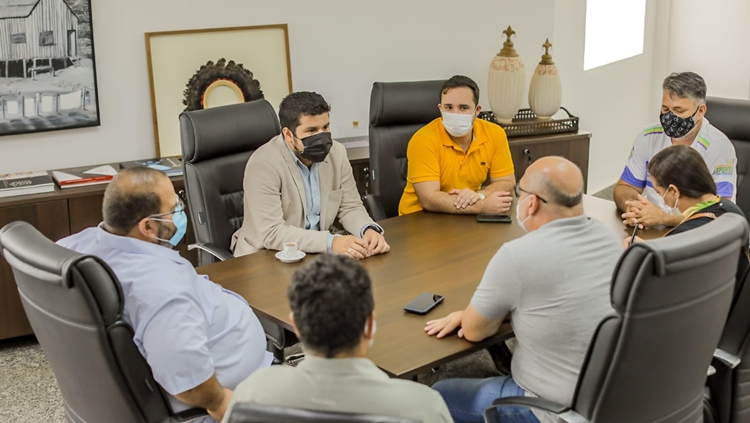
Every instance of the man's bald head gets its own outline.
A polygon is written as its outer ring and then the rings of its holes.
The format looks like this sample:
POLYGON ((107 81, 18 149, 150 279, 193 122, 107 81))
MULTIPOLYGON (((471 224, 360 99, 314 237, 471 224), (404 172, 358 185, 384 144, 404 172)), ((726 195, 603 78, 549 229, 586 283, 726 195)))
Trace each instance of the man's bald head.
POLYGON ((524 188, 544 198, 551 206, 555 206, 561 209, 575 209, 582 205, 582 199, 584 182, 581 170, 572 162, 562 157, 550 156, 540 158, 528 167, 522 179, 529 186, 524 188))
POLYGON ((112 180, 105 191, 103 203, 103 217, 106 227, 115 234, 126 235, 142 219, 148 216, 161 213, 164 206, 163 197, 167 182, 171 188, 171 183, 166 175, 161 171, 145 167, 137 167, 121 170, 112 180))

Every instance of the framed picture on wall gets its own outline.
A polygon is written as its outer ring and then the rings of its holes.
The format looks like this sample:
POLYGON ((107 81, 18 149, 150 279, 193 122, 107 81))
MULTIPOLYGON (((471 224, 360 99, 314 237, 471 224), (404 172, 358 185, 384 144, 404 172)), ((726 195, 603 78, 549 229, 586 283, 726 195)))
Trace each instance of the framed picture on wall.
POLYGON ((277 108, 283 97, 292 92, 291 71, 287 24, 156 32, 145 33, 145 38, 151 93, 155 146, 157 157, 177 156, 181 154, 179 123, 179 114, 185 111, 225 105, 264 98, 277 108))
POLYGON ((100 126, 91 7, 91 0, 1 0, 0 5, 0 135, 7 135, 95 126, 100 126))

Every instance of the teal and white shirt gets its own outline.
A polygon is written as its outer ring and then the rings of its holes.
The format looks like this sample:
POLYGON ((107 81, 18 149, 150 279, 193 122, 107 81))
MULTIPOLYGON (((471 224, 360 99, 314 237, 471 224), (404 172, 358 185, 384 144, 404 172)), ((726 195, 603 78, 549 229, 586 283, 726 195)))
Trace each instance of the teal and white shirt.
MULTIPOLYGON (((702 155, 717 186, 717 195, 735 201, 737 172, 736 173, 737 159, 734 147, 728 138, 704 117, 702 126, 698 135, 691 146, 702 155)), ((650 202, 654 202, 660 197, 654 189, 648 173, 648 166, 651 159, 660 151, 672 145, 671 138, 664 134, 661 124, 654 124, 646 127, 642 133, 637 136, 626 166, 621 176, 622 180, 637 188, 644 189, 643 194, 650 202)))

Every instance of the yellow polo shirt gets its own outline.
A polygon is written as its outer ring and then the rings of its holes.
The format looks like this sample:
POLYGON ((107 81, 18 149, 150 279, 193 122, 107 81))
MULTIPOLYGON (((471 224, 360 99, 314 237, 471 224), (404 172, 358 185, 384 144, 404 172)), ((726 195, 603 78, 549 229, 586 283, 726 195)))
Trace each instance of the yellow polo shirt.
POLYGON ((478 191, 487 178, 500 178, 515 173, 506 133, 499 125, 476 118, 473 127, 474 139, 466 153, 452 140, 443 125, 442 118, 437 118, 416 132, 408 144, 407 153, 408 164, 407 183, 399 204, 399 216, 422 210, 415 191, 413 184, 428 181, 440 181, 440 191, 448 192, 452 189, 467 188, 478 191))

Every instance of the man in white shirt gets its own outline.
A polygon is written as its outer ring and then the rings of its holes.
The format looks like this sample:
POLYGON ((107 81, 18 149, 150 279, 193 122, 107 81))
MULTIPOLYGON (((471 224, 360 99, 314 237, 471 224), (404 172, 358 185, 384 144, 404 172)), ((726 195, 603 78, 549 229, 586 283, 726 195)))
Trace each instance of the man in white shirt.
POLYGON ((718 195, 734 202, 736 191, 736 173, 737 159, 734 147, 726 135, 710 124, 705 117, 706 107, 706 85, 702 77, 692 72, 670 74, 663 82, 663 95, 660 118, 660 123, 647 126, 637 137, 626 166, 614 190, 614 200, 621 211, 624 222, 631 225, 652 226, 662 225, 675 226, 681 222, 683 217, 674 204, 665 204, 663 198, 656 193, 649 178, 648 164, 652 157, 662 150, 673 145, 687 145, 699 152, 703 157, 716 183, 718 195))
POLYGON ((271 365, 272 355, 265 350, 266 342, 262 326, 245 300, 236 293, 226 290, 196 272, 192 264, 173 249, 185 234, 188 221, 182 202, 178 197, 170 180, 163 172, 145 167, 123 169, 110 183, 105 192, 103 203, 103 223, 58 241, 59 245, 81 253, 94 255, 105 261, 118 276, 124 295, 123 319, 134 328, 133 341, 152 369, 154 378, 170 396, 171 407, 177 412, 193 407, 205 408, 210 416, 194 423, 208 423, 222 420, 236 385, 254 371, 271 365))

